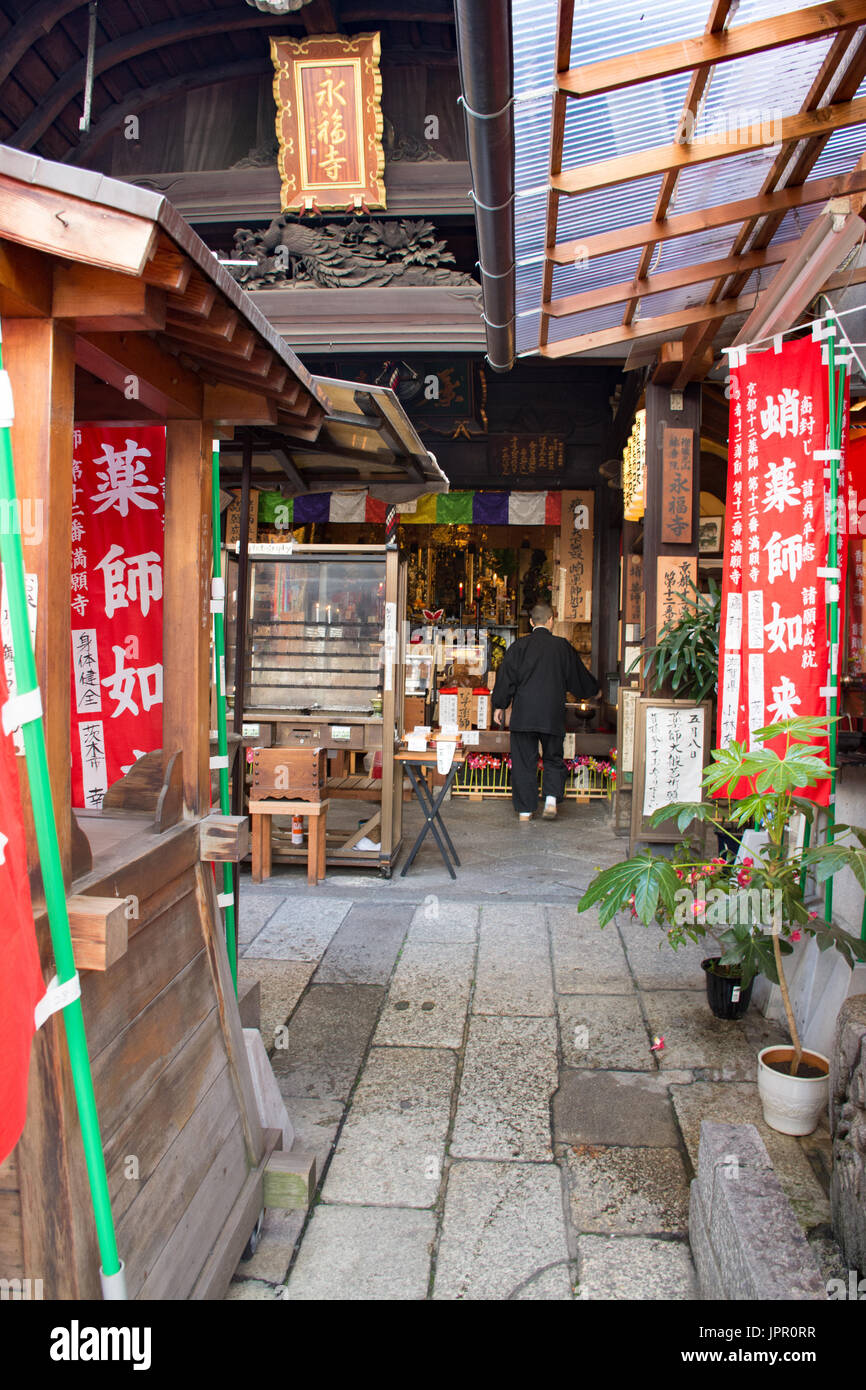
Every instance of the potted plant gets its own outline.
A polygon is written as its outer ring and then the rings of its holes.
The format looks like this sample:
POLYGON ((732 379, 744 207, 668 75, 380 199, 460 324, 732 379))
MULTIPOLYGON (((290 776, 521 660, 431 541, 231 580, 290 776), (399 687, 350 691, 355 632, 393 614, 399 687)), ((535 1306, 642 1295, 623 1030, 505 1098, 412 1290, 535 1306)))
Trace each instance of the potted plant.
MULTIPOLYGON (((719 665, 719 642, 721 615, 721 592, 717 583, 709 577, 707 593, 703 593, 689 580, 693 595, 687 602, 680 617, 662 627, 656 645, 646 648, 628 668, 632 671, 640 662, 644 662, 644 677, 648 678, 654 673, 654 690, 659 691, 668 685, 674 698, 693 700, 696 704, 716 695, 719 665)), ((735 857, 739 849, 740 841, 735 824, 729 817, 717 823, 716 832, 720 856, 735 857)))
MULTIPOLYGON (((741 830, 755 824, 765 831, 765 845, 738 863, 721 858, 702 860, 684 842, 671 859, 650 850, 599 873, 578 904, 580 912, 598 903, 600 926, 605 927, 617 911, 627 908, 645 925, 658 922, 674 950, 689 940, 716 939, 722 952, 712 964, 704 963, 709 990, 711 976, 736 975, 742 993, 761 972, 780 987, 792 1045, 764 1049, 759 1057, 758 1082, 767 1123, 785 1133, 804 1134, 813 1131, 827 1102, 829 1059, 802 1048, 783 967, 783 958, 804 933, 815 938, 820 950, 836 947, 850 965, 866 958, 866 944, 808 909, 804 895, 805 876, 811 871, 819 884, 848 867, 866 889, 866 830, 839 825, 833 843, 802 850, 791 843, 790 819, 799 811, 813 823, 817 807, 798 792, 814 787, 832 773, 827 761, 816 751, 814 739, 827 731, 827 719, 801 718, 775 724, 754 733, 755 749, 736 742, 712 753, 713 762, 703 772, 703 787, 714 797, 745 782, 747 794, 729 802, 732 823, 741 830), (766 746, 781 735, 786 739, 781 753, 766 746)), ((660 808, 653 817, 654 825, 674 818, 681 833, 695 821, 721 824, 719 801, 676 803, 660 808)))

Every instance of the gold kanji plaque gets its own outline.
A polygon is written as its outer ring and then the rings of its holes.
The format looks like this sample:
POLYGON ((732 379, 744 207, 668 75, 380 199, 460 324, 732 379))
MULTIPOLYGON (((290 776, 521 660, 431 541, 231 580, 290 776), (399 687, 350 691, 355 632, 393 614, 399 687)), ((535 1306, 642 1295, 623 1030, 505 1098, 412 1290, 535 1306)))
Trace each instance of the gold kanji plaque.
POLYGON ((283 211, 385 208, 384 162, 379 33, 353 36, 329 35, 300 40, 270 39, 271 55, 275 70, 274 89, 283 211))

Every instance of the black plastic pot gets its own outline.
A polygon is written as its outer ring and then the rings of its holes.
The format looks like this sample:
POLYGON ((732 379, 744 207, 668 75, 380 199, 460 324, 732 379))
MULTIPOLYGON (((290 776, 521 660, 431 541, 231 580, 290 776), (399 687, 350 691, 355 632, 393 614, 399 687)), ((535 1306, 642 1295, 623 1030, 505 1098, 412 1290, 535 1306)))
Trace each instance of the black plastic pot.
POLYGON ((730 829, 716 829, 716 835, 719 854, 734 860, 739 852, 743 830, 732 825, 730 829))
POLYGON ((741 1018, 748 1009, 751 998, 754 978, 745 989, 741 989, 739 976, 716 973, 715 968, 719 958, 709 958, 701 962, 706 977, 707 997, 711 1011, 715 1017, 724 1020, 735 1020, 741 1018), (738 998, 734 999, 734 993, 739 991, 738 998))

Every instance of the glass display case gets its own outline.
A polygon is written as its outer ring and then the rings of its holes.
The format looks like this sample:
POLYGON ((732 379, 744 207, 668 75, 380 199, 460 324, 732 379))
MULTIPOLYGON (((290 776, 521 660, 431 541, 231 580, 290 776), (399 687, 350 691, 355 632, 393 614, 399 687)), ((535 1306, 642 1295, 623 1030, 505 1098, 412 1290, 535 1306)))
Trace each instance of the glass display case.
POLYGON ((276 714, 342 716, 380 714, 384 683, 385 609, 385 556, 368 559, 341 555, 330 558, 303 556, 275 560, 251 558, 247 638, 245 717, 252 719, 276 714))
POLYGON ((381 806, 364 825, 365 834, 348 836, 357 843, 337 844, 329 826, 327 862, 357 864, 372 861, 388 874, 400 845, 402 792, 393 755, 402 733, 402 696, 404 677, 403 616, 405 609, 405 568, 395 550, 380 546, 301 545, 287 543, 249 545, 245 630, 237 632, 239 567, 232 562, 227 570, 227 696, 230 704, 241 703, 243 725, 260 729, 261 743, 284 747, 317 746, 330 750, 329 799, 375 802, 381 806))

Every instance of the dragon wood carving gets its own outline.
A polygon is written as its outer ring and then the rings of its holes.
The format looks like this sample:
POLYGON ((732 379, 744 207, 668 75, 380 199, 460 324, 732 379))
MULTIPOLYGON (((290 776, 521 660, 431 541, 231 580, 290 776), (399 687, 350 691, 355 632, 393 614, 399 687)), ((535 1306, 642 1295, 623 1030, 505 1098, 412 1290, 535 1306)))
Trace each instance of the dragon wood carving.
POLYGON ((263 233, 240 227, 235 234, 233 258, 253 263, 227 268, 247 291, 277 287, 367 288, 390 286, 478 286, 470 275, 453 269, 455 258, 436 237, 433 224, 427 221, 358 219, 345 223, 299 220, 289 215, 279 215, 263 233))

